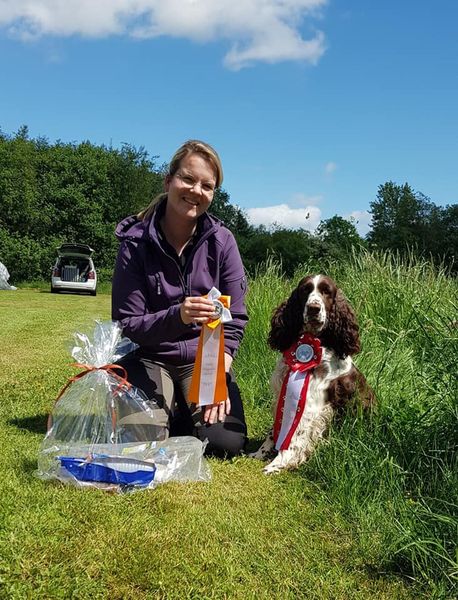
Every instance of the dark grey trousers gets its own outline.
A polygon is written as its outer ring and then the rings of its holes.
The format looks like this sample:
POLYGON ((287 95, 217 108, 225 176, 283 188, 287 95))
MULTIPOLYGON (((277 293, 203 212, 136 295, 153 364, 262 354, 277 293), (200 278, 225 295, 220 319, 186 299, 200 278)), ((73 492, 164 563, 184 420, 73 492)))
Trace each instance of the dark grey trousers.
POLYGON ((240 454, 245 447, 247 436, 247 431, 242 402, 239 389, 231 372, 226 374, 228 391, 231 404, 231 414, 225 416, 224 420, 210 425, 203 422, 201 408, 187 402, 186 400, 192 376, 193 364, 178 366, 158 362, 144 356, 137 351, 118 361, 127 371, 127 379, 133 385, 141 389, 150 400, 155 400, 160 408, 166 413, 164 421, 167 425, 171 436, 184 435, 192 435, 202 440, 208 440, 206 454, 231 457, 240 454))

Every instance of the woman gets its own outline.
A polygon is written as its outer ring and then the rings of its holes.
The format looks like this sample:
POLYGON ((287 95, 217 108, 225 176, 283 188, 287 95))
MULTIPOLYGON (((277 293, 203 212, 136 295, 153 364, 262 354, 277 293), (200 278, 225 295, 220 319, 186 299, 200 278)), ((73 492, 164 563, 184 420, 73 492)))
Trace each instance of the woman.
POLYGON ((202 141, 190 140, 181 146, 172 159, 165 181, 165 194, 161 194, 139 215, 127 218, 118 225, 116 234, 121 243, 113 279, 112 318, 121 322, 125 335, 140 346, 133 356, 123 361, 130 382, 144 391, 148 397, 157 401, 164 411, 166 425, 172 435, 192 433, 203 440, 208 438, 207 452, 219 455, 235 455, 240 453, 246 441, 246 426, 241 398, 231 370, 231 363, 241 341, 247 320, 245 304, 246 282, 242 261, 233 235, 222 223, 207 213, 215 191, 222 184, 223 174, 220 159, 212 147, 202 141), (233 320, 224 326, 226 376, 228 387, 228 398, 219 404, 200 408, 186 403, 201 327, 214 313, 214 304, 204 297, 212 287, 231 297, 230 309, 233 320))

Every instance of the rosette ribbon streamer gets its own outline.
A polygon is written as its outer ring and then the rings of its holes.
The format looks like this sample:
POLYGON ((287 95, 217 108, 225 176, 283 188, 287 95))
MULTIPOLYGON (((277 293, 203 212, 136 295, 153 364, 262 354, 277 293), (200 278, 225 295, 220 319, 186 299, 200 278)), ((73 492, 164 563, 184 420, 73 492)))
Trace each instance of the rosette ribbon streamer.
POLYGON ((214 286, 206 296, 213 301, 215 307, 214 318, 202 326, 192 378, 188 396, 189 402, 202 406, 220 403, 227 399, 227 390, 224 355, 224 324, 232 320, 230 310, 230 296, 223 296, 214 286))
POLYGON ((320 364, 322 356, 322 349, 319 339, 305 333, 299 340, 283 353, 284 360, 289 368, 283 381, 277 406, 273 435, 276 449, 279 451, 288 449, 292 438, 300 421, 305 409, 310 378, 314 368, 320 364))

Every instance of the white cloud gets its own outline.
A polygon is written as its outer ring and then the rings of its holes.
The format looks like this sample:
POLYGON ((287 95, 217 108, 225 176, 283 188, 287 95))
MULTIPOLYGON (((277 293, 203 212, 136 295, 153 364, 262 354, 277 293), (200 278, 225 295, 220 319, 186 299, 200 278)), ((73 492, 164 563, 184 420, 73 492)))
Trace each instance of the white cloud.
POLYGON ((320 203, 323 199, 322 195, 308 196, 302 193, 298 193, 293 195, 289 203, 293 207, 306 207, 312 205, 314 206, 320 203))
POLYGON ((325 168, 325 173, 328 174, 332 174, 337 169, 337 165, 335 162, 329 161, 331 162, 326 163, 325 168))
POLYGON ((111 35, 126 35, 139 38, 149 38, 161 36, 177 37, 202 42, 224 39, 233 45, 224 58, 224 64, 229 68, 236 70, 260 61, 270 63, 288 60, 296 60, 316 64, 325 51, 325 37, 319 30, 309 39, 303 39, 300 28, 305 18, 318 16, 320 10, 326 5, 327 0, 217 0, 1 0, 0 5, 0 27, 6 28, 11 35, 27 40, 47 35, 64 36, 78 35, 92 37, 107 37, 111 35))
POLYGON ((344 217, 345 218, 353 221, 357 230, 359 234, 363 237, 369 232, 370 228, 371 218, 371 214, 367 211, 354 211, 344 217))
POLYGON ((280 204, 272 206, 256 208, 248 208, 246 211, 249 221, 255 226, 263 225, 270 228, 276 225, 291 229, 297 229, 301 228, 313 231, 317 226, 321 219, 321 210, 317 207, 312 205, 302 208, 293 208, 286 204, 280 204))

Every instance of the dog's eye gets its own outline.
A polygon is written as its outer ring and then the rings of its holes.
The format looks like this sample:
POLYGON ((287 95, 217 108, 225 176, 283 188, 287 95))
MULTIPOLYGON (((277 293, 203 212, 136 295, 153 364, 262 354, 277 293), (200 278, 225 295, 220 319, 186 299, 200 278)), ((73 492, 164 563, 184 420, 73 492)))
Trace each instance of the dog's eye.
POLYGON ((324 288, 321 288, 321 293, 324 295, 330 295, 331 291, 330 292, 330 288, 326 287, 322 287, 324 288))
POLYGON ((303 294, 304 299, 307 299, 311 293, 313 289, 312 287, 308 286, 306 286, 303 290, 302 296, 303 294))

